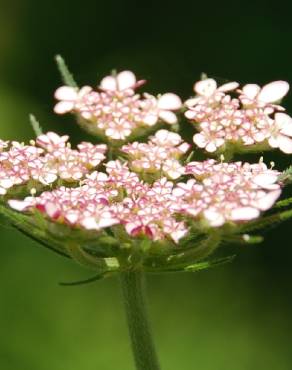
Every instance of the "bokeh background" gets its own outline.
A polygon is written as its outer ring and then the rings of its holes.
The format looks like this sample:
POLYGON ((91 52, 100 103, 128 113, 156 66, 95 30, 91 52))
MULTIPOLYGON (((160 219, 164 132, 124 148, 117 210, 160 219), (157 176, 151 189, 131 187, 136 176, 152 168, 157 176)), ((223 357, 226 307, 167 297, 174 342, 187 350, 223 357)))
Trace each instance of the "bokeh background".
MULTIPOLYGON (((55 53, 62 53, 79 83, 95 85, 100 78, 113 69, 133 69, 138 76, 148 79, 148 92, 175 91, 185 98, 191 95, 193 82, 199 78, 201 72, 227 80, 264 83, 281 78, 292 83, 292 26, 290 8, 280 8, 277 3, 221 3, 171 2, 163 0, 157 2, 128 0, 120 1, 47 1, 29 0, 8 2, 0 0, 0 138, 24 140, 31 138, 33 134, 28 121, 28 113, 34 113, 44 128, 70 134, 75 142, 85 137, 70 117, 56 117, 52 111, 54 90, 61 84, 53 59, 55 53)), ((224 250, 224 254, 238 254, 233 263, 208 271, 187 275, 151 276, 149 280, 150 310, 163 370, 290 370, 292 366, 292 308, 291 235, 292 221, 266 231, 264 244, 253 246, 234 246, 224 250)), ((60 287, 57 282, 83 279, 91 273, 44 249, 13 230, 1 227, 0 233, 0 370, 131 370, 133 366, 118 281, 114 279, 80 287, 60 287)), ((292 159, 274 153, 263 157, 268 161, 273 158, 279 168, 286 168, 292 159)), ((284 100, 288 111, 292 112, 292 93, 284 100)))

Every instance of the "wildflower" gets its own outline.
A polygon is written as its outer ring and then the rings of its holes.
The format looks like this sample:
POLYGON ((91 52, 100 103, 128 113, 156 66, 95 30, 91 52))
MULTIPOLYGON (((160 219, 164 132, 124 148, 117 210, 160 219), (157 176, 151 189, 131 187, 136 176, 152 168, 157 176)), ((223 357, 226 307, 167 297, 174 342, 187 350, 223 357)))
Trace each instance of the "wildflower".
POLYGON ((55 96, 59 101, 55 107, 55 112, 61 114, 69 112, 74 112, 83 119, 79 121, 80 125, 95 135, 102 136, 117 141, 124 141, 135 132, 139 132, 149 126, 155 125, 159 120, 170 124, 178 122, 174 112, 181 108, 182 104, 180 99, 177 95, 170 93, 162 94, 157 98, 149 94, 140 95, 135 92, 136 89, 146 82, 143 80, 137 81, 136 76, 130 71, 124 71, 115 75, 103 77, 97 92, 87 86, 84 87, 79 90, 71 87, 65 86, 61 87, 56 91, 55 96))
POLYGON ((78 150, 72 149, 68 142, 69 136, 60 136, 53 132, 48 132, 37 137, 36 142, 31 145, 26 145, 16 142, 6 143, 4 149, 0 154, 0 194, 4 195, 15 186, 25 185, 34 186, 34 181, 40 186, 46 186, 54 183, 58 178, 68 182, 77 181, 81 179, 91 170, 97 167, 105 157, 106 147, 104 144, 98 145, 94 145, 90 143, 82 143, 78 145, 78 150))
POLYGON ((81 104, 83 100, 92 90, 92 88, 88 86, 84 86, 83 88, 79 90, 75 88, 67 86, 63 86, 59 88, 58 88, 55 93, 55 98, 60 101, 55 105, 54 110, 55 113, 60 114, 64 114, 72 111, 78 105, 76 104, 81 104))
MULTIPOLYGON (((197 96, 186 101, 185 103, 187 107, 191 107, 198 104, 203 104, 207 102, 211 105, 219 103, 225 95, 225 92, 233 91, 240 85, 236 82, 230 82, 223 85, 217 88, 217 82, 213 79, 209 78, 198 82, 194 83, 194 90, 197 96)), ((189 118, 187 113, 186 116, 189 118)))
MULTIPOLYGON (((283 125, 280 121, 285 116, 277 115, 281 113, 276 113, 274 118, 272 115, 276 112, 284 109, 280 106, 275 104, 287 94, 290 85, 284 81, 275 81, 268 84, 261 88, 258 85, 252 84, 245 85, 240 91, 235 89, 239 86, 235 81, 224 85, 218 88, 214 79, 206 79, 195 84, 196 97, 186 101, 187 110, 184 115, 189 119, 194 122, 198 131, 193 138, 194 143, 200 148, 204 148, 206 151, 211 153, 224 150, 227 144, 231 144, 237 150, 245 150, 252 146, 257 147, 260 143, 262 151, 271 147, 278 147, 284 152, 289 153, 291 149, 289 135, 281 133, 279 137, 279 144, 277 139, 283 125), (232 97, 227 92, 240 95, 237 97, 232 97)), ((285 131, 288 126, 285 122, 285 131)))
POLYGON ((290 154, 292 153, 292 118, 284 113, 276 113, 274 121, 271 127, 271 134, 268 140, 269 144, 272 148, 278 148, 285 153, 290 154))
POLYGON ((279 101, 286 95, 289 90, 289 84, 285 81, 275 81, 266 85, 261 88, 259 85, 253 84, 248 84, 243 87, 241 92, 240 99, 244 106, 254 106, 263 108, 268 106, 277 108, 281 110, 284 108, 277 106, 270 105, 279 101))
POLYGON ((88 175, 81 185, 74 188, 68 188, 63 186, 51 191, 46 191, 37 197, 28 197, 23 200, 10 200, 9 203, 12 208, 24 212, 32 212, 36 209, 54 222, 65 224, 71 227, 88 230, 99 230, 119 224, 124 226, 126 232, 131 236, 137 237, 143 234, 153 240, 162 240, 168 237, 176 243, 187 233, 188 229, 184 222, 175 220, 175 213, 177 198, 172 195, 173 184, 165 179, 161 179, 152 185, 144 184, 138 179, 136 174, 132 173, 122 164, 118 161, 110 161, 107 166, 108 175, 97 172, 88 175))
POLYGON ((183 204, 181 210, 192 217, 198 218, 207 222, 210 227, 218 227, 227 222, 241 222, 250 220, 259 217, 261 211, 265 211, 273 206, 275 202, 281 194, 281 188, 278 182, 279 172, 268 168, 264 163, 252 164, 239 162, 229 163, 224 162, 220 163, 213 160, 209 160, 202 162, 191 162, 186 167, 186 174, 192 174, 199 182, 190 179, 187 184, 179 183, 174 191, 174 194, 181 197, 183 204))
POLYGON ((99 86, 101 90, 107 91, 115 93, 118 91, 121 92, 124 90, 134 90, 138 87, 144 84, 146 82, 143 80, 137 81, 134 73, 130 71, 125 71, 118 73, 115 77, 114 75, 110 76, 107 76, 103 78, 99 86))
POLYGON ((182 103, 179 97, 172 93, 167 93, 162 95, 157 98, 149 94, 144 94, 145 99, 141 101, 142 112, 144 112, 143 123, 147 125, 151 126, 155 125, 158 121, 160 119, 165 122, 169 124, 173 124, 177 123, 177 115, 172 111, 177 111, 182 107, 182 103))
POLYGON ((129 156, 130 162, 130 167, 135 171, 141 173, 146 173, 159 175, 161 173, 172 179, 178 179, 184 172, 184 168, 180 163, 178 159, 187 152, 190 146, 181 140, 183 139, 178 134, 170 132, 166 130, 158 130, 154 136, 150 138, 147 144, 135 142, 131 144, 125 145, 120 149, 129 156))

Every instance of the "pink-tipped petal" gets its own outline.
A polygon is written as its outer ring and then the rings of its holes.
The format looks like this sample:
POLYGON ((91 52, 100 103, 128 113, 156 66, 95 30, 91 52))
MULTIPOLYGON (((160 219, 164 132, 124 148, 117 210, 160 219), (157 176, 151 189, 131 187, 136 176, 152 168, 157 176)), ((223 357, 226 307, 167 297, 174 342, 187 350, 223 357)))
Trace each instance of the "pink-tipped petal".
POLYGON ((51 202, 47 202, 45 205, 45 210, 47 214, 50 218, 55 219, 59 218, 59 217, 61 213, 60 209, 55 203, 51 202))

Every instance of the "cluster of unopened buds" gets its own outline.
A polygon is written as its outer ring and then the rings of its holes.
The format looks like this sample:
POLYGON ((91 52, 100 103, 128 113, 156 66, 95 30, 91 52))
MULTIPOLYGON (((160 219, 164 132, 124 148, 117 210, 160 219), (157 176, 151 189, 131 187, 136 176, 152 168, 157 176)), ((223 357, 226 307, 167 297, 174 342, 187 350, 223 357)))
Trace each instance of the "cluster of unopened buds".
POLYGON ((261 158, 258 163, 228 162, 224 159, 247 150, 260 151, 278 147, 283 153, 292 153, 292 120, 278 103, 288 93, 289 85, 283 81, 273 82, 262 87, 250 83, 239 89, 239 83, 233 82, 217 87, 215 80, 207 78, 193 85, 196 96, 183 103, 176 94, 166 93, 156 97, 145 92, 142 96, 134 91, 146 81, 137 81, 133 72, 126 71, 103 78, 97 90, 90 87, 61 86, 54 95, 58 101, 54 109, 57 114, 74 113, 80 125, 106 143, 96 144, 83 142, 72 149, 67 137, 52 132, 42 133, 28 145, 16 142, 0 141, 0 193, 2 197, 1 212, 27 234, 34 228, 33 236, 53 248, 85 264, 100 266, 103 260, 102 271, 143 265, 145 269, 159 271, 186 268, 207 257, 222 241, 250 239, 244 231, 256 226, 262 212, 272 209, 284 186, 291 177, 290 170, 284 173, 274 169, 274 165, 267 166, 261 158), (194 145, 186 141, 178 132, 178 124, 187 124, 185 118, 191 121, 197 131, 193 137, 194 145), (205 148, 205 153, 213 153, 218 157, 195 162, 197 148, 205 148))

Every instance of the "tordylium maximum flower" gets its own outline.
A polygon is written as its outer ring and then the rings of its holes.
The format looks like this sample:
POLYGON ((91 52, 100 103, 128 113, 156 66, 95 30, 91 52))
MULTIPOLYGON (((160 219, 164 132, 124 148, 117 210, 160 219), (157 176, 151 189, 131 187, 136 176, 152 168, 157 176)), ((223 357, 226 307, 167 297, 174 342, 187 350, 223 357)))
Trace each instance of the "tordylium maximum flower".
MULTIPOLYGON (((122 71, 103 78, 96 89, 87 86, 78 88, 64 69, 63 76, 67 85, 58 88, 54 96, 58 101, 54 109, 57 114, 73 113, 81 126, 105 143, 82 142, 72 149, 68 136, 61 136, 53 132, 41 133, 27 145, 14 141, 0 141, 0 175, 1 213, 19 229, 52 249, 96 270, 101 278, 115 272, 139 269, 151 272, 176 271, 192 271, 208 266, 212 263, 204 260, 222 243, 259 241, 246 233, 268 224, 291 217, 291 211, 261 215, 273 207, 280 196, 283 188, 291 179, 291 169, 283 172, 274 168, 274 164, 265 164, 261 157, 256 164, 230 160, 235 154, 247 151, 259 151, 278 148, 285 153, 292 153, 292 120, 285 112, 279 101, 288 93, 288 82, 276 81, 261 87, 250 83, 240 88, 238 82, 230 82, 218 87, 215 80, 207 78, 194 84, 195 97, 183 103, 176 94, 169 92, 156 96, 135 91, 146 83, 129 71, 122 71), (191 124, 194 128, 193 144, 183 138, 183 127, 191 124), (204 149, 203 154, 215 156, 199 160, 198 149, 204 149)), ((277 202, 277 207, 288 205, 290 200, 277 202)))

